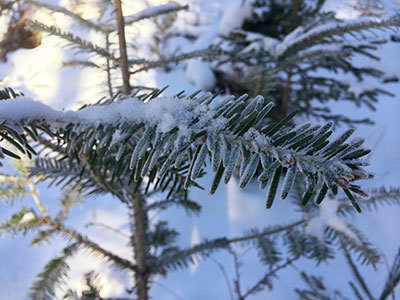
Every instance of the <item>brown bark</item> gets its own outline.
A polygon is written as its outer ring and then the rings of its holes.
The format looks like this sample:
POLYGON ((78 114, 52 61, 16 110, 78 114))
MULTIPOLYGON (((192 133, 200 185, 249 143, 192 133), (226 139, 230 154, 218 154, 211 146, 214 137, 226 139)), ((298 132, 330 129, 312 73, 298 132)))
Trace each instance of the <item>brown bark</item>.
POLYGON ((116 19, 118 31, 119 44, 120 52, 120 65, 122 74, 123 84, 123 88, 122 90, 124 95, 130 95, 130 83, 129 79, 130 75, 128 65, 127 51, 125 33, 125 28, 124 19, 122 11, 122 7, 121 0, 114 0, 114 4, 116 12, 116 19))
POLYGON ((134 225, 135 257, 137 269, 135 273, 136 286, 136 290, 137 296, 139 300, 148 300, 148 270, 146 262, 146 244, 144 222, 145 224, 143 208, 143 197, 138 193, 133 196, 133 211, 134 225))

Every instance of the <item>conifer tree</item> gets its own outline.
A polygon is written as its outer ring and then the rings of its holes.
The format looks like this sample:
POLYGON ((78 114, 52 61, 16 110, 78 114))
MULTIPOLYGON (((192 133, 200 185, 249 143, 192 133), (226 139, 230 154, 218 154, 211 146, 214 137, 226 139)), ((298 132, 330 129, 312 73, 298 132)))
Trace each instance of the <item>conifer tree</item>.
MULTIPOLYGON (((333 57, 344 48, 370 56, 371 45, 350 46, 340 37, 346 34, 356 34, 371 29, 398 26, 400 22, 398 16, 379 21, 371 20, 342 24, 330 14, 319 14, 321 0, 312 11, 303 1, 293 1, 296 22, 288 22, 286 18, 275 21, 282 24, 275 49, 280 54, 274 57, 264 48, 262 55, 242 50, 249 46, 248 33, 239 32, 239 41, 233 35, 225 38, 234 45, 230 50, 222 45, 155 60, 129 58, 131 51, 127 45, 125 29, 137 21, 189 8, 173 4, 152 7, 133 15, 123 16, 121 0, 107 1, 108 8, 113 11, 114 22, 87 20, 64 7, 33 0, 24 0, 20 4, 61 13, 104 36, 105 45, 97 45, 54 27, 32 20, 23 20, 27 30, 58 36, 80 50, 103 59, 103 66, 90 61, 77 60, 66 63, 97 68, 105 73, 108 97, 90 105, 85 105, 76 111, 57 111, 8 88, 0 92, 0 136, 12 146, 0 146, 0 156, 20 160, 25 157, 32 158, 32 162, 19 164, 20 176, 1 175, 1 199, 13 202, 31 193, 36 207, 24 207, 0 225, 0 231, 11 236, 32 231, 36 234, 32 244, 40 244, 57 234, 63 236, 68 243, 57 258, 50 260, 32 286, 30 297, 34 299, 53 299, 62 292, 65 299, 103 299, 95 273, 89 270, 85 278, 86 289, 82 293, 69 289, 60 290, 68 276, 68 260, 82 249, 87 249, 134 278, 133 287, 126 287, 133 299, 150 299, 152 284, 156 276, 186 266, 200 256, 209 256, 216 250, 228 250, 239 268, 240 263, 232 245, 250 243, 257 251, 261 261, 270 270, 246 292, 241 290, 238 269, 235 282, 236 299, 245 299, 272 285, 271 280, 279 271, 301 258, 310 258, 320 262, 333 257, 336 251, 343 251, 356 278, 350 285, 356 295, 371 294, 351 257, 358 254, 360 263, 376 265, 382 256, 359 230, 345 221, 344 216, 385 203, 399 204, 400 191, 396 189, 370 191, 371 197, 356 182, 374 177, 366 169, 368 163, 364 158, 370 151, 363 147, 364 138, 350 138, 355 128, 348 129, 331 139, 333 122, 320 125, 295 125, 294 119, 297 113, 313 114, 306 99, 315 98, 323 102, 329 97, 343 98, 347 88, 335 79, 326 84, 332 88, 326 93, 318 92, 312 84, 304 97, 298 91, 290 94, 299 101, 298 110, 285 109, 285 98, 274 90, 270 90, 279 113, 278 118, 269 97, 241 95, 218 95, 210 93, 178 94, 173 97, 162 96, 163 90, 132 87, 130 76, 151 69, 179 63, 184 60, 204 57, 222 65, 227 58, 234 58, 233 63, 268 66, 260 71, 273 78, 286 71, 285 81, 290 82, 292 69, 300 70, 304 65, 320 63, 326 68, 342 68, 361 78, 365 74, 382 75, 375 70, 358 69, 348 61, 348 56, 333 57), (178 206, 190 212, 199 212, 199 203, 190 200, 189 189, 202 187, 195 181, 208 172, 214 175, 208 191, 213 195, 222 181, 227 184, 233 176, 239 177, 239 186, 243 189, 256 177, 262 189, 267 189, 265 207, 270 209, 276 197, 296 199, 301 218, 291 223, 254 230, 239 237, 223 237, 205 240, 194 246, 181 249, 175 243, 179 233, 163 221, 154 222, 149 219, 150 212, 178 206), (72 206, 80 199, 109 193, 125 205, 130 216, 132 259, 126 259, 108 250, 65 224, 72 206), (63 191, 58 215, 50 215, 39 197, 35 185, 43 181, 60 186, 63 191), (312 223, 322 222, 327 229, 321 240, 311 234, 312 223), (338 44, 340 49, 327 54, 320 46, 330 43, 338 44), (325 225, 322 214, 328 212, 335 217, 335 223, 325 225), (118 36, 118 48, 111 45, 111 35, 118 36), (149 196, 159 194, 162 201, 151 202, 149 196), (319 26, 328 19, 334 22, 329 28, 319 26), (338 195, 341 190, 347 201, 338 195), (324 200, 329 195, 336 200, 324 200), (242 58, 237 53, 248 53, 242 58), (317 207, 328 201, 328 206, 317 207)), ((302 299, 325 295, 322 279, 302 273, 302 277, 309 286, 308 290, 295 290, 302 299)), ((380 299, 385 299, 394 289, 400 280, 397 255, 380 299)), ((375 89, 357 97, 353 94, 350 100, 368 103, 385 91, 375 89)), ((255 1, 254 7, 267 7, 285 12, 289 8, 275 1, 255 1)), ((346 121, 342 116, 325 115, 325 120, 346 121)), ((317 80, 304 71, 305 80, 317 80)))

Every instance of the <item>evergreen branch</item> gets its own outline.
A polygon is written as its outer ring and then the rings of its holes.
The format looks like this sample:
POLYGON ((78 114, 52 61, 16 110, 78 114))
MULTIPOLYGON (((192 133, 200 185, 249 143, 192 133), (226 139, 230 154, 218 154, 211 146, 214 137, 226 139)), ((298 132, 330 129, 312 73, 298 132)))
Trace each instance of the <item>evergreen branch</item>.
POLYGON ((344 300, 347 299, 340 292, 336 290, 332 291, 328 288, 326 286, 323 281, 323 277, 309 276, 304 272, 301 272, 301 277, 305 282, 309 288, 308 290, 301 290, 296 288, 295 291, 298 295, 300 300, 320 299, 329 300, 332 298, 328 295, 334 295, 335 299, 340 299, 344 300))
POLYGON ((154 202, 150 204, 146 207, 146 211, 148 211, 156 209, 164 209, 171 205, 175 205, 180 206, 184 208, 189 212, 193 212, 197 213, 200 212, 201 206, 197 203, 196 202, 184 199, 177 199, 173 198, 173 199, 158 201, 154 202))
POLYGON ((69 10, 64 7, 44 2, 35 0, 24 0, 24 2, 28 3, 41 8, 45 8, 53 12, 58 12, 70 17, 85 26, 100 32, 104 32, 104 29, 100 26, 90 21, 85 19, 69 10))
POLYGON ((149 271, 150 273, 155 274, 165 272, 166 269, 174 269, 178 267, 187 266, 188 260, 191 261, 193 256, 203 255, 206 256, 210 255, 212 251, 219 249, 227 248, 229 245, 229 241, 225 238, 220 238, 218 239, 214 239, 210 241, 206 241, 192 247, 188 248, 184 250, 174 251, 173 253, 169 253, 161 255, 156 263, 152 264, 149 271))
POLYGON ((381 255, 376 248, 373 248, 366 238, 362 233, 353 226, 349 224, 347 224, 349 232, 341 231, 335 229, 329 226, 330 230, 328 232, 332 239, 338 241, 340 248, 341 248, 347 251, 352 251, 358 254, 358 259, 362 259, 361 264, 368 263, 377 264, 381 259, 381 255))
POLYGON ((104 249, 97 244, 91 241, 86 237, 83 236, 71 229, 69 229, 60 223, 53 221, 50 217, 46 217, 41 219, 42 224, 46 224, 51 226, 64 236, 69 239, 75 240, 79 245, 86 247, 96 253, 101 255, 105 258, 114 263, 114 264, 122 269, 128 269, 136 273, 136 266, 129 261, 114 254, 109 251, 104 249))
POLYGON ((11 175, 0 173, 0 184, 12 184, 21 185, 21 186, 26 184, 26 179, 22 177, 18 176, 11 175))
POLYGON ((66 279, 69 267, 66 261, 69 257, 73 256, 77 251, 79 247, 79 243, 73 243, 67 247, 62 250, 62 255, 52 260, 46 264, 43 271, 38 276, 38 280, 34 281, 31 287, 31 292, 29 297, 34 300, 49 300, 54 299, 57 286, 65 282, 65 277, 66 279))
POLYGON ((37 217, 33 211, 25 207, 24 207, 17 212, 18 213, 13 214, 11 218, 2 222, 0 226, 0 233, 11 235, 14 239, 20 232, 24 235, 30 230, 36 230, 43 225, 40 218, 37 217))
POLYGON ((228 240, 229 243, 234 243, 243 242, 268 236, 287 231, 303 224, 306 222, 306 219, 303 219, 285 226, 276 226, 276 228, 263 230, 259 233, 248 235, 241 237, 233 238, 228 240))
POLYGON ((181 54, 175 56, 163 58, 162 59, 153 61, 144 59, 137 59, 129 60, 129 66, 138 65, 144 65, 137 69, 130 72, 133 74, 151 69, 163 67, 167 66, 169 64, 173 63, 177 64, 185 60, 196 58, 207 58, 220 56, 223 53, 221 49, 217 47, 205 48, 207 49, 196 50, 192 52, 181 54))
POLYGON ((77 60, 70 60, 68 61, 64 61, 63 63, 63 67, 77 67, 75 66, 89 67, 93 68, 100 69, 100 68, 101 67, 94 63, 89 61, 77 60))
MULTIPOLYGON (((377 188, 370 190, 368 194, 370 198, 366 199, 360 199, 359 204, 361 207, 367 209, 368 211, 377 210, 379 206, 388 205, 400 205, 400 188, 391 187, 388 189, 383 186, 381 188, 377 188)), ((346 204, 348 203, 342 203, 339 207, 338 212, 344 215, 353 213, 353 209, 346 204)))
POLYGON ((204 242, 187 249, 174 252, 176 253, 167 253, 167 255, 160 257, 157 263, 155 263, 151 270, 152 273, 156 273, 165 268, 175 268, 178 266, 187 265, 187 259, 195 255, 203 255, 208 256, 211 251, 218 249, 223 249, 229 247, 230 244, 236 243, 240 243, 273 235, 278 233, 287 231, 295 227, 302 225, 306 220, 304 219, 285 226, 276 226, 276 228, 263 230, 262 232, 241 237, 228 239, 226 238, 218 238, 211 240, 207 240, 204 242))
POLYGON ((51 35, 57 36, 71 43, 71 44, 84 51, 93 52, 99 55, 104 57, 109 58, 115 61, 117 59, 105 49, 88 41, 83 40, 79 37, 74 36, 72 33, 64 32, 60 29, 53 26, 48 26, 35 20, 36 21, 27 20, 27 24, 33 29, 35 30, 49 33, 51 35))
POLYGON ((118 229, 103 223, 99 222, 90 222, 86 224, 85 225, 86 229, 87 228, 91 226, 96 226, 103 227, 103 228, 114 232, 118 234, 123 237, 127 238, 131 238, 129 237, 131 236, 118 229))
POLYGON ((308 31, 294 38, 288 34, 286 43, 285 39, 281 44, 278 45, 277 58, 281 59, 315 44, 324 39, 339 35, 343 35, 347 33, 351 33, 376 28, 400 26, 400 19, 397 15, 388 19, 376 21, 372 20, 367 21, 345 22, 344 24, 336 23, 335 26, 326 26, 322 25, 320 30, 316 27, 312 28, 308 31))
MULTIPOLYGON (((124 16, 125 21, 125 25, 132 25, 132 24, 145 19, 156 17, 160 15, 174 12, 187 9, 189 5, 181 6, 175 3, 170 3, 168 4, 162 5, 149 7, 132 15, 124 16)), ((102 26, 104 31, 107 33, 118 31, 118 24, 103 24, 102 26)))
POLYGON ((369 300, 374 300, 374 299, 371 293, 368 288, 368 287, 360 273, 357 267, 354 263, 347 249, 344 249, 344 251, 347 261, 349 264, 352 270, 355 277, 359 283, 362 289, 365 293, 367 296, 369 300))
POLYGON ((0 200, 7 204, 10 200, 12 204, 15 202, 23 199, 29 193, 25 187, 26 181, 23 177, 4 174, 0 173, 0 200))
POLYGON ((84 164, 90 175, 95 182, 103 189, 116 196, 123 202, 127 202, 126 196, 124 196, 121 189, 116 189, 109 183, 105 180, 105 178, 100 175, 99 176, 99 172, 96 167, 92 164, 90 162, 87 156, 83 154, 81 156, 81 160, 84 164))
POLYGON ((149 18, 158 16, 160 15, 187 9, 189 5, 182 6, 175 3, 170 3, 165 5, 153 6, 145 9, 139 12, 132 15, 128 16, 125 17, 127 26, 128 25, 130 25, 141 20, 149 18))
MULTIPOLYGON (((260 96, 245 102, 247 95, 240 96, 235 102, 231 97, 212 108, 210 104, 214 98, 210 93, 199 97, 191 96, 152 99, 144 103, 138 98, 112 99, 71 112, 56 111, 44 105, 25 98, 2 101, 0 106, 4 106, 5 114, 0 114, 4 126, 14 126, 17 122, 54 124, 59 131, 52 133, 47 126, 39 128, 51 135, 55 135, 65 143, 68 156, 73 160, 84 152, 92 164, 102 162, 102 171, 105 175, 118 164, 120 171, 111 175, 117 181, 122 171, 130 174, 129 184, 135 183, 138 188, 143 177, 150 173, 162 181, 168 172, 175 169, 187 175, 182 188, 187 189, 201 173, 208 155, 211 160, 215 176, 210 188, 211 195, 215 192, 226 169, 225 182, 229 181, 239 157, 243 157, 240 169, 240 187, 244 188, 255 175, 255 171, 262 161, 263 172, 258 178, 263 189, 267 186, 269 178, 274 174, 268 193, 266 205, 270 209, 275 197, 283 169, 292 168, 290 183, 299 172, 305 175, 309 189, 304 198, 303 204, 317 194, 316 190, 324 182, 335 195, 339 187, 343 188, 358 211, 360 209, 352 195, 353 181, 372 178, 370 174, 362 168, 365 164, 358 159, 369 152, 359 144, 345 143, 355 129, 349 129, 333 141, 329 141, 327 132, 332 124, 312 127, 304 137, 302 127, 294 128, 289 123, 296 113, 292 113, 279 122, 262 127, 263 122, 273 105, 260 96), (22 104, 36 107, 33 113, 24 111, 15 118, 10 119, 7 110, 16 109, 22 104), (194 153, 187 169, 176 169, 188 153, 194 153), (354 153, 348 157, 339 154, 347 148, 351 149, 354 153), (98 124, 97 114, 102 115, 102 124, 98 124), (231 152, 236 154, 228 160, 231 152), (160 102, 163 108, 160 112, 160 102), (219 153, 225 153, 224 157, 219 153)), ((292 184, 286 184, 280 196, 285 198, 292 188, 292 184)), ((22 140, 26 148, 28 143, 22 140)))

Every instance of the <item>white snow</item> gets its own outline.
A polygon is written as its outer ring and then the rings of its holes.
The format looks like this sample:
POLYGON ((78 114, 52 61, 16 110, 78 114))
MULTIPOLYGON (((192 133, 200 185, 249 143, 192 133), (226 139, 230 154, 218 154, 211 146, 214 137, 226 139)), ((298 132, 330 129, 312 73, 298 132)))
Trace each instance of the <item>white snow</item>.
POLYGON ((232 31, 237 28, 240 28, 247 17, 251 16, 252 10, 252 1, 242 1, 236 0, 231 3, 225 10, 220 22, 219 27, 220 34, 224 35, 228 35, 232 31))
POLYGON ((19 223, 22 224, 28 223, 36 219, 36 217, 34 213, 32 212, 26 212, 23 216, 21 220, 20 219, 19 223))
MULTIPOLYGON (((240 236, 244 230, 257 226, 262 227, 271 224, 288 223, 299 216, 289 201, 278 201, 270 211, 263 210, 265 191, 250 190, 240 191, 235 183, 230 181, 228 196, 223 184, 213 198, 196 190, 191 191, 191 198, 203 204, 203 213, 198 217, 186 219, 175 210, 170 213, 168 220, 177 226, 182 233, 180 246, 186 246, 190 243, 194 226, 199 227, 204 237, 227 235, 240 236)), ((42 100, 54 107, 54 102, 66 107, 78 99, 87 102, 99 99, 89 94, 76 93, 76 88, 69 82, 86 80, 91 72, 99 73, 93 69, 86 72, 75 69, 66 76, 60 78, 58 71, 59 62, 51 59, 49 53, 56 56, 58 60, 65 59, 65 54, 71 52, 69 48, 61 50, 60 44, 58 40, 49 46, 49 51, 37 56, 33 54, 36 50, 21 50, 10 56, 9 63, 0 65, 0 84, 10 86, 42 100)), ((354 118, 370 117, 378 123, 377 127, 358 126, 358 135, 366 137, 368 146, 376 149, 372 156, 372 168, 379 176, 377 181, 363 182, 362 186, 398 185, 400 145, 398 135, 399 122, 398 113, 400 106, 397 98, 381 97, 377 112, 372 113, 365 109, 356 109, 350 104, 335 102, 329 107, 336 113, 350 112, 354 118)), ((49 247, 33 248, 29 246, 29 238, 12 240, 2 240, 0 250, 4 254, 0 269, 3 274, 8 274, 1 285, 4 297, 8 299, 23 299, 26 295, 32 278, 42 270, 43 265, 57 254, 64 242, 58 240, 49 247), (15 252, 16 247, 22 251, 15 252)), ((170 272, 166 278, 160 276, 159 281, 185 299, 206 299, 211 298, 228 299, 221 274, 215 272, 216 266, 205 259, 191 278, 188 270, 170 272)), ((390 263, 398 248, 398 241, 395 237, 400 235, 399 208, 394 205, 371 212, 365 212, 353 219, 360 229, 367 233, 371 242, 380 247, 390 263)), ((231 5, 230 0, 206 1, 183 0, 179 3, 190 3, 190 8, 203 6, 194 12, 197 16, 191 24, 182 23, 177 34, 186 45, 180 49, 185 52, 207 47, 212 39, 203 37, 212 30, 219 32, 219 20, 210 20, 231 5), (191 41, 184 36, 202 37, 202 46, 190 48, 191 41)), ((131 79, 133 83, 160 87, 172 85, 167 91, 170 95, 183 89, 189 93, 195 89, 184 77, 183 70, 179 66, 171 72, 151 71, 131 79)), ((259 294, 260 298, 291 299, 296 298, 292 288, 287 289, 287 281, 293 287, 301 287, 298 273, 289 268, 278 274, 283 280, 274 281, 274 290, 259 294)), ((352 279, 349 271, 343 271, 344 263, 338 259, 310 270, 326 276, 326 282, 334 282, 336 287, 347 293, 348 281, 352 279)), ((82 287, 81 275, 97 266, 98 262, 83 254, 70 262, 73 287, 82 287)), ((129 276, 124 283, 115 271, 111 276, 103 269, 96 269, 110 279, 102 282, 105 286, 103 297, 120 296, 123 288, 131 286, 132 280, 129 276)), ((84 222, 78 212, 90 209, 90 205, 107 209, 119 205, 110 198, 100 197, 92 201, 86 201, 79 210, 71 214, 71 224, 85 234, 85 230, 77 225, 84 222)), ((241 270, 243 279, 251 286, 264 271, 255 255, 248 255, 241 270)), ((378 51, 383 60, 377 63, 394 74, 400 74, 396 58, 399 52, 399 44, 388 44, 389 53, 378 51)), ((138 27, 127 34, 130 43, 145 45, 152 36, 146 22, 137 22, 138 27)), ((114 245, 113 250, 125 256, 125 246, 115 240, 115 236, 99 230, 95 235, 92 231, 88 236, 101 244, 114 245)), ((340 18, 354 18, 358 15, 348 4, 354 0, 344 1, 326 1, 326 7, 330 5, 340 18)), ((388 273, 384 267, 377 272, 363 269, 367 282, 377 282, 378 289, 388 273)), ((82 93, 90 86, 104 96, 103 85, 93 73, 89 83, 82 86, 82 93)), ((176 300, 155 284, 151 291, 153 299, 176 300)), ((59 191, 43 188, 42 197, 50 203, 54 203, 59 191)), ((128 16, 145 7, 144 1, 135 1, 131 9, 129 1, 124 4, 132 10, 125 11, 128 16)), ((220 260, 230 274, 234 274, 232 268, 232 257, 228 256, 220 260)), ((297 265, 300 269, 315 268, 314 262, 299 261, 297 265)), ((381 85, 399 95, 399 83, 381 85)), ((112 211, 116 219, 127 216, 124 208, 119 211, 112 211)), ((315 228, 325 224, 318 214, 313 220, 315 228)), ((152 54, 140 47, 135 55, 146 57, 152 54)), ((1 216, 5 218, 7 213, 13 212, 14 208, 6 208, 1 210, 1 216)), ((25 113, 23 104, 15 113, 21 116, 25 113)), ((101 215, 98 221, 109 221, 111 216, 101 215)), ((394 7, 394 1, 384 0, 385 4, 389 3, 394 7)), ((40 49, 44 52, 47 37, 40 49)), ((186 10, 179 13, 190 14, 186 10)), ((52 110, 49 114, 59 114, 52 110)), ((174 49, 180 48, 174 43, 174 49)), ((0 107, 0 115, 4 109, 0 107)), ((76 2, 70 0, 62 2, 76 2)))
MULTIPOLYGON (((131 24, 138 21, 148 18, 154 17, 165 13, 174 11, 179 10, 182 6, 179 5, 175 3, 170 3, 166 4, 157 6, 151 6, 131 15, 124 16, 125 25, 126 24, 131 24)), ((106 26, 103 26, 104 29, 110 31, 117 31, 117 27, 116 25, 111 23, 106 26)))
POLYGON ((211 68, 210 64, 199 59, 191 59, 187 64, 186 75, 187 79, 193 83, 197 88, 204 90, 211 90, 215 86, 216 80, 214 73, 211 68))
MULTIPOLYGON (((193 247, 201 243, 201 241, 199 229, 197 225, 194 225, 192 230, 190 243, 190 247, 193 247)), ((194 274, 199 266, 200 260, 197 256, 194 256, 193 258, 193 262, 189 267, 191 274, 194 274)))
POLYGON ((179 127, 181 134, 188 134, 187 127, 191 121, 197 117, 201 117, 199 121, 193 128, 205 126, 211 131, 215 131, 221 128, 227 120, 221 116, 211 123, 209 121, 213 114, 212 110, 209 106, 199 105, 194 101, 190 101, 171 97, 161 97, 145 103, 137 98, 131 98, 112 103, 105 106, 90 106, 78 111, 57 111, 42 103, 26 97, 19 97, 15 99, 0 101, 0 120, 15 122, 19 120, 45 120, 56 125, 60 125, 72 123, 77 123, 93 125, 101 124, 111 124, 120 121, 132 122, 137 124, 142 123, 157 127, 158 132, 166 132, 172 129, 176 126, 179 127))
POLYGON ((356 244, 361 245, 361 242, 355 233, 351 231, 345 221, 338 216, 337 213, 340 202, 336 200, 330 199, 326 199, 319 205, 318 215, 314 217, 309 220, 305 229, 305 233, 312 236, 316 237, 321 243, 324 243, 324 231, 326 227, 329 227, 344 234, 349 238, 353 240, 356 244))

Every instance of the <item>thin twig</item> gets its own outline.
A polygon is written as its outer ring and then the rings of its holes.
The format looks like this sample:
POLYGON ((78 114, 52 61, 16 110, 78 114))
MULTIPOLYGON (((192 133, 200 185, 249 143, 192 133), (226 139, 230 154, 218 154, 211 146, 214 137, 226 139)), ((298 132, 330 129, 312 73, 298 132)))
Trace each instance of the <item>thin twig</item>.
POLYGON ((155 284, 159 285, 160 287, 173 296, 177 299, 180 300, 184 300, 184 298, 182 298, 182 297, 178 295, 170 289, 168 288, 164 285, 159 282, 155 282, 155 284))
POLYGON ((143 10, 133 15, 127 16, 126 17, 126 24, 129 25, 131 24, 147 18, 155 17, 160 15, 178 11, 188 9, 188 5, 183 6, 173 3, 163 5, 150 7, 143 10))
POLYGON ((50 217, 46 217, 42 219, 43 224, 49 225, 69 238, 70 238, 98 253, 102 254, 103 256, 108 258, 116 264, 124 268, 130 269, 130 270, 135 272, 138 268, 129 261, 114 254, 109 251, 104 249, 97 244, 91 241, 87 238, 81 235, 73 230, 67 228, 63 225, 54 221, 50 217))
POLYGON ((296 258, 289 259, 284 263, 276 267, 263 276, 259 281, 246 291, 247 292, 243 295, 242 299, 244 299, 250 295, 251 295, 259 291, 260 291, 261 287, 267 285, 268 283, 268 279, 272 276, 273 276, 280 270, 287 267, 288 266, 294 261, 298 259, 300 257, 294 257, 296 258))
POLYGON ((36 205, 41 213, 43 217, 48 217, 48 215, 45 208, 41 202, 36 189, 32 180, 28 180, 27 183, 28 186, 30 190, 32 197, 33 198, 36 205))
MULTIPOLYGON (((110 60, 107 56, 106 59, 106 63, 107 81, 109 93, 110 98, 113 98, 113 89, 111 79, 111 67, 110 60)), ((110 47, 109 34, 107 34, 105 35, 106 43, 106 48, 109 53, 110 51, 110 47)))
POLYGON ((369 290, 367 285, 359 272, 357 267, 354 263, 347 249, 344 249, 345 256, 354 274, 356 279, 359 283, 362 289, 365 293, 367 296, 369 300, 374 300, 374 299, 370 291, 369 290))
POLYGON ((109 230, 114 232, 124 237, 130 238, 130 235, 125 233, 122 231, 109 225, 99 222, 90 222, 86 224, 85 225, 86 229, 87 228, 91 226, 97 226, 102 227, 109 230))
POLYGON ((231 300, 234 300, 234 297, 231 284, 230 283, 229 277, 224 267, 219 261, 212 257, 211 258, 211 259, 218 267, 221 271, 223 275, 226 282, 227 287, 229 295, 231 300))
POLYGON ((92 28, 96 30, 97 31, 104 32, 104 30, 101 26, 97 25, 90 21, 85 19, 69 10, 63 7, 40 1, 32 0, 24 0, 24 1, 34 5, 35 6, 42 8, 42 7, 52 11, 61 13, 70 17, 90 28, 92 28))
POLYGON ((251 235, 235 238, 229 239, 228 241, 229 243, 233 243, 242 242, 258 238, 270 235, 284 231, 286 231, 290 229, 298 226, 304 223, 307 220, 303 219, 296 222, 290 224, 286 226, 280 227, 279 228, 267 231, 263 231, 263 232, 251 235))
POLYGON ((127 260, 120 257, 102 248, 97 244, 91 241, 87 238, 74 231, 75 230, 68 229, 60 223, 56 222, 49 217, 39 197, 33 182, 32 180, 28 180, 28 185, 31 191, 32 196, 35 202, 35 203, 42 215, 41 223, 49 225, 55 229, 59 232, 83 245, 104 256, 108 258, 118 265, 131 270, 135 272, 136 267, 127 260))
POLYGON ((282 97, 282 101, 280 109, 280 116, 283 120, 284 117, 286 117, 287 111, 288 101, 289 103, 290 84, 292 75, 292 68, 289 68, 289 70, 287 74, 287 80, 286 80, 284 88, 282 97))
POLYGON ((241 284, 240 273, 240 264, 238 256, 235 251, 231 248, 230 247, 229 251, 233 257, 234 261, 235 275, 234 283, 235 287, 235 291, 237 295, 239 300, 243 300, 244 299, 241 292, 240 282, 241 284))

